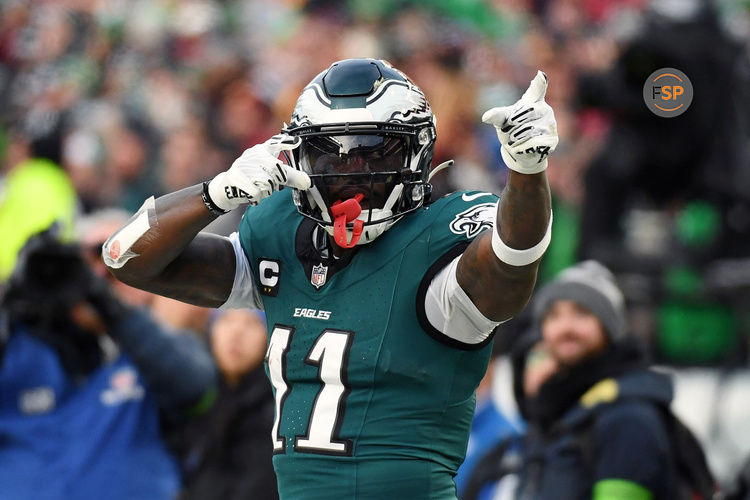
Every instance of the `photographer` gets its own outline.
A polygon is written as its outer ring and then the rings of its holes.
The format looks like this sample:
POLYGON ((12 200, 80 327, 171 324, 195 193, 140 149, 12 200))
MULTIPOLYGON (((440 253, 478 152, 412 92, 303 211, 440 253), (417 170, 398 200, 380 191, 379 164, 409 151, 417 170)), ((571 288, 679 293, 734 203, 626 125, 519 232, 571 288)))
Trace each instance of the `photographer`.
POLYGON ((107 279, 93 268, 95 246, 62 244, 52 228, 31 238, 20 254, 18 264, 1 296, 0 309, 0 476, 4 499, 71 499, 94 498, 123 499, 173 499, 179 488, 179 468, 162 440, 162 422, 177 422, 200 410, 214 392, 215 372, 209 353, 194 336, 166 331, 143 311, 126 304, 114 294, 107 279))

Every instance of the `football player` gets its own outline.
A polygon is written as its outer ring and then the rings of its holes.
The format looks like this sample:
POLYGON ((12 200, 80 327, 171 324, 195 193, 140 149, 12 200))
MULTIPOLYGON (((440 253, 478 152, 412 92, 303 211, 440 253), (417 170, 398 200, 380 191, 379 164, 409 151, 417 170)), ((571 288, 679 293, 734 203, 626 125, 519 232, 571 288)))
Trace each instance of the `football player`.
POLYGON ((502 145, 502 158, 511 171, 502 197, 482 192, 460 192, 430 201, 431 162, 436 138, 435 118, 422 91, 401 72, 382 60, 352 59, 334 63, 304 87, 289 123, 278 135, 245 151, 228 169, 211 180, 146 202, 133 218, 105 243, 102 255, 114 274, 128 284, 195 304, 212 307, 258 307, 266 311, 269 337, 265 368, 275 393, 274 462, 282 498, 305 499, 356 498, 456 498, 453 477, 464 456, 474 409, 474 391, 486 370, 494 327, 521 311, 531 295, 540 259, 550 241, 552 216, 546 175, 547 157, 558 143, 554 113, 544 99, 548 78, 540 70, 517 104, 486 111, 482 121, 495 126, 502 145), (215 218, 249 201, 238 231, 227 238, 198 232, 215 218))

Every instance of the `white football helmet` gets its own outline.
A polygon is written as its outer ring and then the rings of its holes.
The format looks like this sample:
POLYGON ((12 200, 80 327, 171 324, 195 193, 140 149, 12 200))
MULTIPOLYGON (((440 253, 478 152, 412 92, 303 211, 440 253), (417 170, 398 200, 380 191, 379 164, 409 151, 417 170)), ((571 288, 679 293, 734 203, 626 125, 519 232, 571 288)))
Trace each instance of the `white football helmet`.
POLYGON ((294 199, 300 214, 314 220, 333 236, 338 245, 347 248, 373 241, 404 215, 422 206, 430 191, 427 181, 436 137, 434 116, 423 92, 401 72, 383 60, 365 59, 350 59, 337 62, 314 78, 305 88, 297 101, 290 123, 282 132, 301 138, 301 145, 286 156, 291 165, 308 174, 312 182, 311 188, 305 191, 294 190, 294 199))

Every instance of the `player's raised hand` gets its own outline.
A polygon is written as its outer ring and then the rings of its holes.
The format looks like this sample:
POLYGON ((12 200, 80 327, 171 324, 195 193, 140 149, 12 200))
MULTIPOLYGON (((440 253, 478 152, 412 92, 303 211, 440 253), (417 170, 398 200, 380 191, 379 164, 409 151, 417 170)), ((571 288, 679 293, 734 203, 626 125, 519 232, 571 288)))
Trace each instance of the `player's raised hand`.
POLYGON ((502 145, 501 151, 504 162, 511 169, 524 174, 539 173, 547 168, 547 156, 553 152, 558 143, 557 127, 553 110, 544 100, 548 83, 546 74, 539 70, 523 95, 516 103, 510 106, 492 108, 484 113, 481 121, 495 126, 498 137, 502 145))
POLYGON ((302 139, 285 134, 277 134, 265 142, 254 146, 244 151, 240 157, 236 159, 228 170, 217 175, 208 185, 208 193, 213 203, 223 210, 229 211, 248 201, 251 205, 257 205, 263 198, 267 197, 284 185, 304 190, 310 188, 311 182, 307 174, 283 163, 278 157, 281 152, 296 149, 300 144, 302 139))

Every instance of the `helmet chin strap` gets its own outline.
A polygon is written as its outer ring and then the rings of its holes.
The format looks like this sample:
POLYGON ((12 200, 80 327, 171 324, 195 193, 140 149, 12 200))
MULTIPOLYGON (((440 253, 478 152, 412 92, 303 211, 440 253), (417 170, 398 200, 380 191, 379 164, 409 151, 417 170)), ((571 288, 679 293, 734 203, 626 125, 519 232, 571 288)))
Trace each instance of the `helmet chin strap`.
POLYGON ((331 207, 331 213, 334 218, 334 239, 337 245, 343 248, 352 248, 357 245, 362 233, 364 222, 358 218, 362 211, 360 203, 363 198, 363 194, 359 193, 353 197, 343 201, 339 200, 334 203, 331 207), (352 232, 350 241, 347 237, 347 223, 354 221, 352 232))

